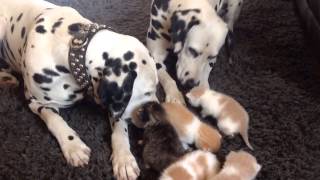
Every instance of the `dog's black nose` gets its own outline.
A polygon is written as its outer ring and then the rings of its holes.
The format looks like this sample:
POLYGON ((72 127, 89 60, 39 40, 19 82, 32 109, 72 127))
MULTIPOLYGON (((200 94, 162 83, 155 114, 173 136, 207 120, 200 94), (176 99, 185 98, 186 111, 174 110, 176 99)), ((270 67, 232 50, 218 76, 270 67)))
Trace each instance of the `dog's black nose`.
POLYGON ((200 83, 195 82, 195 80, 193 79, 188 79, 183 85, 183 90, 185 91, 189 91, 190 90, 199 84, 200 83))

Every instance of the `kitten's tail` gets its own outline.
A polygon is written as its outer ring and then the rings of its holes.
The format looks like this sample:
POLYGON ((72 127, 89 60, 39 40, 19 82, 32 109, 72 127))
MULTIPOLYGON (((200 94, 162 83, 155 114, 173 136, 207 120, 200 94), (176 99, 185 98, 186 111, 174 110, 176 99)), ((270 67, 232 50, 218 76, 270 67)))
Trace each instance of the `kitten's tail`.
POLYGON ((243 139, 246 145, 252 150, 254 150, 254 149, 251 145, 249 141, 248 134, 248 129, 247 128, 243 128, 239 130, 241 131, 239 132, 243 139))

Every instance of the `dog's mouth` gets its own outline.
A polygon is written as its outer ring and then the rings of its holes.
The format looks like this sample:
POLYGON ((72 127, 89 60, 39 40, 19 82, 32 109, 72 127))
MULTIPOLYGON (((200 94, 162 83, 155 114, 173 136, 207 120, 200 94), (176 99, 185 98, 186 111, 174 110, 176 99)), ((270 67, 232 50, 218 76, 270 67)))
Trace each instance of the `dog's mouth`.
POLYGON ((181 91, 184 95, 185 94, 189 92, 190 92, 190 90, 194 88, 199 86, 200 85, 200 81, 196 82, 192 82, 181 84, 181 82, 178 83, 178 87, 181 91))

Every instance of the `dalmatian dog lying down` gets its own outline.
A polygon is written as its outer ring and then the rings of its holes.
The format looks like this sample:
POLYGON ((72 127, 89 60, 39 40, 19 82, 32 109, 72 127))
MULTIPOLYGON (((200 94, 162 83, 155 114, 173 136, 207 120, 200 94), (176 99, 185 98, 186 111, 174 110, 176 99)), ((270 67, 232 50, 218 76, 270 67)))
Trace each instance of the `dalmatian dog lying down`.
POLYGON ((179 91, 176 83, 168 74, 164 65, 164 61, 168 54, 168 50, 172 50, 176 54, 178 58, 176 66, 176 73, 178 81, 182 86, 182 91, 187 91, 198 85, 209 87, 208 78, 221 47, 225 44, 228 50, 232 44, 233 25, 238 18, 242 5, 242 0, 153 0, 151 10, 151 17, 147 37, 147 46, 151 53, 157 63, 158 73, 160 83, 163 87, 166 94, 166 100, 184 103, 183 97, 179 91))
POLYGON ((102 25, 96 24, 83 17, 75 10, 69 7, 62 7, 40 0, 0 0, 0 29, 1 49, 0 53, 1 61, 5 60, 9 66, 3 67, 0 74, 1 84, 10 84, 18 81, 9 73, 12 69, 23 76, 25 96, 31 111, 40 117, 57 140, 68 163, 76 167, 88 164, 91 150, 80 138, 77 134, 64 120, 59 114, 59 109, 71 106, 77 101, 81 100, 86 92, 92 92, 96 102, 107 108, 109 112, 112 128, 112 160, 114 173, 117 179, 136 179, 139 175, 139 169, 135 159, 130 150, 127 126, 132 110, 148 101, 158 101, 155 93, 158 81, 156 65, 147 48, 135 38, 117 33, 102 25))

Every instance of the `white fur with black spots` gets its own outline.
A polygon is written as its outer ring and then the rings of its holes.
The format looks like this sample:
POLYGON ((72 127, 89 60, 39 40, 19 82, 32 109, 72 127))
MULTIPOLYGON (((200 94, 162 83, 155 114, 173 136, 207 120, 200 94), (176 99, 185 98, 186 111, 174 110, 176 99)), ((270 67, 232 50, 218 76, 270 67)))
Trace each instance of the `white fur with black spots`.
MULTIPOLYGON (((74 166, 83 166, 89 163, 91 150, 80 138, 77 134, 64 120, 59 114, 59 108, 69 107, 84 97, 84 91, 77 83, 70 70, 68 61, 69 43, 75 33, 79 33, 84 25, 92 24, 92 22, 82 16, 73 8, 57 6, 48 2, 40 0, 1 0, 0 13, 0 37, 2 41, 1 55, 11 69, 21 74, 24 82, 25 95, 31 110, 40 117, 57 140, 68 163, 74 166)), ((97 102, 107 107, 111 114, 120 116, 109 118, 112 128, 112 159, 114 174, 117 179, 137 179, 140 172, 135 158, 130 151, 129 136, 127 128, 127 120, 130 116, 133 109, 142 104, 149 101, 157 101, 156 88, 158 81, 155 62, 144 45, 134 37, 117 33, 110 30, 100 30, 93 37, 89 43, 85 56, 86 60, 85 64, 92 84, 94 97, 97 102)), ((8 73, 1 68, 0 79, 7 80, 8 73)))
POLYGON ((183 97, 178 89, 177 84, 181 84, 182 90, 187 91, 196 86, 202 86, 209 87, 208 79, 211 71, 217 59, 218 54, 222 46, 225 44, 229 56, 232 46, 232 42, 233 26, 239 16, 243 0, 153 0, 151 8, 150 23, 147 36, 147 46, 151 53, 157 63, 163 65, 158 70, 158 74, 160 82, 163 87, 166 94, 166 101, 185 103, 183 97), (177 58, 176 70, 177 82, 169 75, 165 66, 164 62, 169 53, 168 50, 173 51, 177 58))

